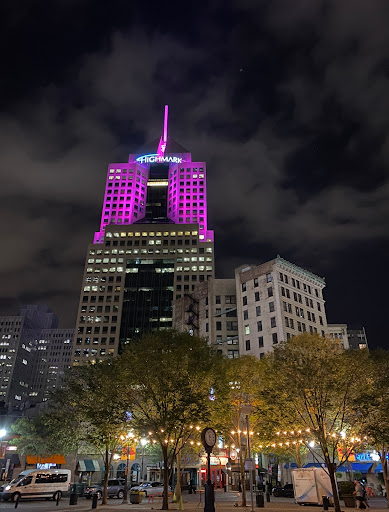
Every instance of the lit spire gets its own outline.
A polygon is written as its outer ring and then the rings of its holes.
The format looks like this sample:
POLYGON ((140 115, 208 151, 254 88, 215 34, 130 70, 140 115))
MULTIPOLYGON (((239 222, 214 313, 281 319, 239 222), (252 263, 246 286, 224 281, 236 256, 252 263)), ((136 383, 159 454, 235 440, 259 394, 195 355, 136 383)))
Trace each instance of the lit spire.
POLYGON ((164 118, 163 136, 160 139, 160 140, 158 148, 158 153, 157 151, 158 156, 163 157, 166 149, 167 144, 168 130, 168 105, 165 105, 164 118))

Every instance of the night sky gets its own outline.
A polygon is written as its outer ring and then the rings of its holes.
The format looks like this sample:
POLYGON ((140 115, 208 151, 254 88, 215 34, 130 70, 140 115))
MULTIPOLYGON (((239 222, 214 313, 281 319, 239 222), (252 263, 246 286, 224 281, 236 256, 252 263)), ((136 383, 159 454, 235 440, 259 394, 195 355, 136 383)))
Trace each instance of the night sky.
POLYGON ((216 233, 216 277, 233 277, 233 268, 246 263, 260 264, 278 255, 326 278, 327 321, 365 327, 370 345, 389 347, 388 333, 389 193, 389 2, 385 0, 270 0, 212 0, 208 2, 166 2, 66 0, 4 0, 0 16, 2 67, 0 82, 0 209, 1 213, 0 314, 16 314, 19 303, 45 303, 57 313, 62 327, 74 327, 87 246, 99 226, 108 163, 126 161, 142 144, 161 136, 164 104, 169 104, 169 135, 192 152, 193 160, 207 161, 209 226, 216 233))

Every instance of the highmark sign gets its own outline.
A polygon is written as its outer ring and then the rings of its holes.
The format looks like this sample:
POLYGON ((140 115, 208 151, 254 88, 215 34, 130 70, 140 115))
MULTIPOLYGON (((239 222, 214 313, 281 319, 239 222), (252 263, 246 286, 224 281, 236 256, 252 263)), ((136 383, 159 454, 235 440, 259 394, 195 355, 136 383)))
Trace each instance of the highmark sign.
POLYGON ((143 163, 182 163, 183 161, 184 160, 180 157, 174 156, 160 156, 157 154, 150 154, 146 155, 143 155, 136 158, 136 162, 143 163))

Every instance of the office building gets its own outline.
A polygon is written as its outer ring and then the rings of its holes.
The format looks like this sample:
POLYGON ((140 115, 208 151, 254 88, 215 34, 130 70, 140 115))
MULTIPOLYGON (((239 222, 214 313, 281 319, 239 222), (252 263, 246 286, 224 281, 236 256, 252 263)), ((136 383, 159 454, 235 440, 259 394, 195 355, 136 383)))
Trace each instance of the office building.
POLYGON ((22 410, 37 402, 47 399, 49 390, 53 390, 61 385, 65 369, 70 366, 71 341, 74 335, 74 329, 58 329, 58 318, 46 305, 27 305, 21 307, 18 315, 0 317, 0 396, 3 411, 22 410))
POLYGON ((364 327, 358 328, 349 328, 347 324, 328 324, 328 333, 331 337, 339 339, 342 342, 344 349, 361 349, 368 348, 368 344, 365 329, 364 327))
POLYGON ((161 138, 137 153, 129 155, 128 162, 109 164, 99 232, 95 233, 94 242, 88 247, 77 319, 73 360, 73 366, 119 354, 125 345, 148 331, 171 328, 173 324, 173 301, 194 290, 196 284, 214 276, 214 233, 207 228, 206 162, 193 161, 191 153, 167 135, 167 107, 165 107, 163 134, 161 138))
POLYGON ((212 278, 207 281, 198 285, 193 292, 186 294, 175 302, 175 317, 174 327, 179 330, 185 330, 194 334, 205 337, 219 352, 229 358, 235 358, 239 357, 239 344, 236 297, 236 284, 235 279, 216 279, 212 278))
POLYGON ((257 266, 253 265, 243 266, 235 270, 237 297, 237 302, 240 354, 253 355, 260 358, 264 353, 272 350, 275 345, 303 332, 317 333, 325 337, 327 330, 327 323, 323 293, 325 283, 324 279, 278 256, 273 260, 257 266))

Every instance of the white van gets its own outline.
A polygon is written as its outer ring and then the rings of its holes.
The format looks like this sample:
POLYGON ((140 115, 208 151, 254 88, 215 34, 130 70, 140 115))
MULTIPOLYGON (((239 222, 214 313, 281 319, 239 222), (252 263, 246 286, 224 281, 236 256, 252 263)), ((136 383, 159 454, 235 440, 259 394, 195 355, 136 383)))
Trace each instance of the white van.
POLYGON ((64 493, 68 493, 71 479, 71 471, 66 469, 45 470, 37 469, 31 469, 24 471, 9 483, 5 483, 1 488, 0 497, 5 501, 11 500, 15 502, 18 498, 21 499, 33 498, 60 499, 64 493))

